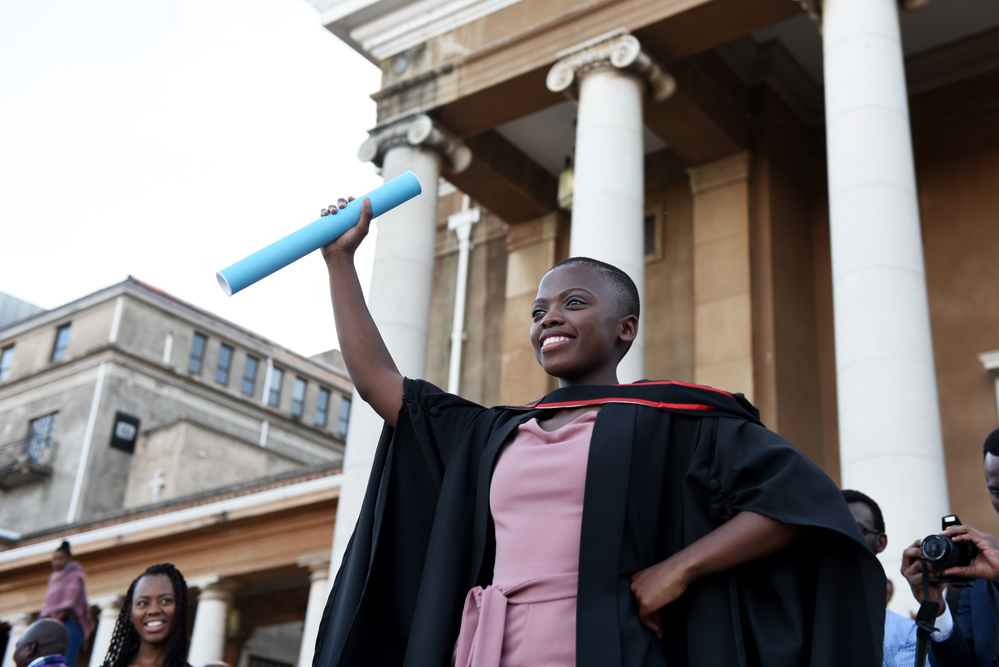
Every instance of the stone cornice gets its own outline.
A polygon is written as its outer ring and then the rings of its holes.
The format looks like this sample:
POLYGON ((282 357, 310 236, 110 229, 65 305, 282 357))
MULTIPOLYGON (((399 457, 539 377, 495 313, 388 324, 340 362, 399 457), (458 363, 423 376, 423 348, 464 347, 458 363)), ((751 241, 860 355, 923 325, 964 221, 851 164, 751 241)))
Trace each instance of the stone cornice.
MULTIPOLYGON (((808 14, 821 25, 822 9, 822 4, 823 0, 797 0, 808 14)), ((914 12, 920 10, 929 4, 930 0, 897 0, 899 7, 905 11, 914 12)))
POLYGON ((599 36, 556 54, 559 59, 549 71, 546 80, 547 88, 553 92, 562 92, 569 96, 573 96, 580 77, 594 69, 610 67, 631 72, 646 82, 652 97, 655 101, 664 101, 675 91, 676 83, 672 76, 667 73, 642 49, 638 39, 622 28, 599 36))
POLYGON ((403 115, 382 123, 369 131, 369 138, 363 142, 358 152, 358 158, 365 162, 370 161, 380 167, 385 155, 392 147, 404 145, 424 147, 436 151, 453 172, 459 173, 465 170, 471 162, 472 153, 466 145, 425 114, 417 112, 403 115))

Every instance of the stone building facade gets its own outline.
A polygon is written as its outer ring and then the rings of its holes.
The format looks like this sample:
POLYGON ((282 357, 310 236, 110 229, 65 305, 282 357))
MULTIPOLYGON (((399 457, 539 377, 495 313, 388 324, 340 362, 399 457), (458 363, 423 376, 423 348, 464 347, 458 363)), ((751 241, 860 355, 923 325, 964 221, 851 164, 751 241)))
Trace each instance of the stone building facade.
POLYGON ((58 308, 18 320, 0 330, 0 350, 5 364, 0 386, 0 614, 12 640, 43 606, 49 554, 65 537, 90 576, 90 598, 100 618, 91 663, 100 664, 128 582, 149 565, 165 561, 177 563, 195 591, 192 658, 204 662, 223 659, 235 665, 255 657, 295 667, 304 635, 319 621, 306 613, 325 598, 329 555, 352 386, 336 351, 313 357, 300 355, 130 277, 125 281, 58 308))
MULTIPOLYGON (((953 510, 966 522, 999 532, 981 476, 981 443, 997 423, 996 375, 999 344, 999 217, 999 4, 985 0, 955 2, 916 0, 601 0, 312 0, 326 27, 383 70, 376 117, 358 156, 379 165, 386 180, 411 169, 425 186, 422 197, 381 217, 369 306, 401 370, 485 403, 523 403, 554 387, 536 363, 527 334, 531 304, 540 278, 555 262, 572 255, 590 255, 626 268, 643 290, 642 338, 622 364, 621 379, 655 378, 695 382, 743 392, 760 408, 765 423, 797 445, 837 481, 875 496, 884 510, 892 548, 883 556, 887 572, 897 572, 902 545, 938 529, 940 516, 953 510)), ((348 437, 332 567, 338 565, 360 501, 380 423, 366 406, 358 404, 348 437)), ((912 605, 895 595, 902 614, 912 605)))

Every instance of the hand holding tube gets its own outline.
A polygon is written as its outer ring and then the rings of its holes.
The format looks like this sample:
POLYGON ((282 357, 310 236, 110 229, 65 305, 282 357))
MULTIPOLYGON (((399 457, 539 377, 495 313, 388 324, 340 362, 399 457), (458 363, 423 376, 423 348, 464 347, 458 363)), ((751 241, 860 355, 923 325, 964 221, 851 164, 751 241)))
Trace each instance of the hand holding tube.
MULTIPOLYGON (((355 225, 359 220, 361 213, 360 206, 344 200, 344 204, 334 208, 338 213, 335 220, 326 213, 319 219, 216 273, 219 285, 228 296, 234 294, 336 239, 355 225)), ((365 196, 373 216, 378 216, 421 194, 421 187, 415 175, 409 171, 376 188, 365 196)))
MULTIPOLYGON (((324 259, 329 269, 331 263, 345 259, 351 262, 357 249, 370 230, 370 224, 373 217, 369 198, 365 198, 362 202, 361 214, 357 224, 339 237, 320 249, 324 259)), ((345 208, 348 203, 354 201, 354 196, 346 199, 340 198, 337 204, 324 210, 323 216, 337 214, 339 210, 345 208)))

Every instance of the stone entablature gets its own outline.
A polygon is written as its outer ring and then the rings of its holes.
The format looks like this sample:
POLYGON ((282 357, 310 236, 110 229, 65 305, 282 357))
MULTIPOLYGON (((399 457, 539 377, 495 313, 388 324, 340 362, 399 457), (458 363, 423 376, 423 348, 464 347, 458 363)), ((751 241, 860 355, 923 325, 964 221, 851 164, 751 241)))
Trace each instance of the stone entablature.
POLYGON ((550 69, 546 79, 546 86, 553 92, 562 92, 573 98, 577 96, 578 80, 589 70, 609 67, 632 72, 647 83, 652 98, 656 101, 663 101, 672 95, 676 88, 675 79, 666 72, 643 50, 639 40, 622 28, 594 38, 556 54, 559 59, 550 69))

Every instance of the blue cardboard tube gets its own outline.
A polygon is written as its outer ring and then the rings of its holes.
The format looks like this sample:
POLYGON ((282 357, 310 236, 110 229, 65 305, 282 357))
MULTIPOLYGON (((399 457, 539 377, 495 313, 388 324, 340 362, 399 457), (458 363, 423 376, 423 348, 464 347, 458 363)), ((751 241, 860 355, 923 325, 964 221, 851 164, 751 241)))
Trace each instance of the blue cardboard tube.
POLYGON ((358 223, 364 197, 370 198, 373 216, 377 217, 420 194, 422 190, 420 183, 412 172, 407 171, 370 192, 350 202, 336 214, 322 217, 302 228, 216 273, 217 280, 225 293, 230 296, 236 293, 333 241, 358 223))

